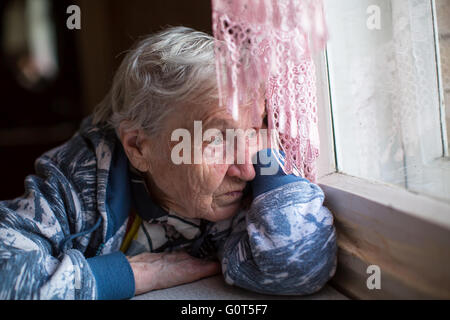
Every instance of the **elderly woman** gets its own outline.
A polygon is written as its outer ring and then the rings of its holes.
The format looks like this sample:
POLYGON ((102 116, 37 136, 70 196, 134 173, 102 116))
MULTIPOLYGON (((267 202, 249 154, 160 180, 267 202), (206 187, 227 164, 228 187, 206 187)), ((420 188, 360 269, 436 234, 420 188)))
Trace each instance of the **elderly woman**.
MULTIPOLYGON (((245 152, 245 161, 176 163, 173 152, 179 140, 173 139, 173 133, 180 129, 193 135, 196 124, 201 123, 203 129, 254 129, 258 134, 264 126, 264 105, 262 101, 257 122, 247 106, 241 106, 237 121, 218 103, 214 56, 214 39, 206 34, 182 27, 175 27, 145 38, 125 57, 116 75, 110 92, 91 117, 84 120, 78 133, 65 144, 44 154, 35 163, 36 174, 26 178, 24 196, 14 200, 0 202, 0 299, 123 299, 146 292, 190 282, 222 272, 226 282, 261 293, 278 294, 311 294, 320 289, 334 275, 336 264, 336 240, 332 214, 323 206, 324 194, 320 188, 306 179, 285 174, 277 167, 273 175, 261 175, 262 161, 253 164, 251 158, 258 150, 253 147, 245 152)), ((226 143, 216 137, 191 146, 202 149, 226 143)), ((274 155, 268 149, 261 152, 273 159, 274 155)), ((184 160, 188 150, 182 148, 180 152, 184 160)))

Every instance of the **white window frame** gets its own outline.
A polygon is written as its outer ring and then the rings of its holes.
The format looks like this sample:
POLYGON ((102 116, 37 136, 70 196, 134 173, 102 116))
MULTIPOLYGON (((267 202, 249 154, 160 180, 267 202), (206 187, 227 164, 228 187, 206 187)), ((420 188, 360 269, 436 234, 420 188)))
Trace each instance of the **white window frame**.
POLYGON ((321 152, 318 161, 318 183, 325 193, 325 206, 333 212, 338 236, 338 266, 336 274, 331 283, 336 288, 351 298, 362 299, 414 299, 429 298, 450 299, 450 204, 430 197, 406 190, 401 187, 354 177, 338 172, 336 165, 332 110, 326 52, 315 57, 319 113, 321 152), (378 265, 381 271, 381 289, 369 289, 367 283, 369 276, 366 269, 371 265, 378 265))

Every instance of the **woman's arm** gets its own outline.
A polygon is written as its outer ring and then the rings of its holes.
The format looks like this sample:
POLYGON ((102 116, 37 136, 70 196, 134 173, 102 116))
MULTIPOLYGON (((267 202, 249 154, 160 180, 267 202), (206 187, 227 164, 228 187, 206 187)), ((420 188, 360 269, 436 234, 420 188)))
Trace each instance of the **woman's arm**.
POLYGON ((252 184, 254 195, 254 200, 249 211, 241 213, 236 219, 231 233, 220 252, 223 273, 227 283, 265 294, 296 295, 311 294, 321 289, 334 274, 336 266, 336 254, 337 250, 335 229, 331 212, 323 205, 324 195, 320 187, 303 178, 284 174, 281 169, 275 170, 276 175, 261 175, 260 169, 265 166, 258 163, 255 167, 257 176, 252 184))
POLYGON ((58 168, 50 161, 44 157, 36 162, 37 174, 27 177, 25 184, 25 196, 9 201, 0 202, 0 299, 96 299, 95 279, 82 252, 71 248, 63 248, 64 241, 70 234, 72 230, 69 215, 80 207, 79 199, 71 191, 71 187, 68 181, 61 180, 62 175, 58 168))

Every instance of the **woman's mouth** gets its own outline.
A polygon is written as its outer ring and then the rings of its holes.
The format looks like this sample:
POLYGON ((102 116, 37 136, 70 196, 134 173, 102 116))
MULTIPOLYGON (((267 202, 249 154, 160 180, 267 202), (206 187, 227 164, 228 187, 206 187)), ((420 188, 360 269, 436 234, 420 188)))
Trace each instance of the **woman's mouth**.
POLYGON ((243 196, 243 192, 241 191, 231 191, 233 192, 229 192, 224 194, 226 197, 235 198, 239 198, 243 196))
POLYGON ((237 205, 242 201, 244 194, 244 192, 240 190, 235 190, 237 191, 226 192, 228 193, 223 193, 215 197, 215 201, 217 205, 224 207, 229 206, 233 206, 237 205))

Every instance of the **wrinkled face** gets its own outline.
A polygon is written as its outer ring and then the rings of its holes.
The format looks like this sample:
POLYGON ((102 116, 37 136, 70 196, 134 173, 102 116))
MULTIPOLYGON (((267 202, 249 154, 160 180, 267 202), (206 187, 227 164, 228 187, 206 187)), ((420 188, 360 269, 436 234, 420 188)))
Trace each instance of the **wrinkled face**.
POLYGON ((178 215, 190 218, 199 218, 211 221, 219 221, 229 218, 238 212, 246 184, 255 178, 255 172, 250 158, 263 147, 257 143, 265 115, 264 100, 258 111, 252 106, 240 106, 239 120, 235 121, 225 108, 217 105, 185 106, 174 112, 167 121, 165 131, 160 137, 143 139, 143 156, 147 159, 149 168, 147 172, 148 184, 150 190, 163 207, 175 211, 178 215), (190 135, 190 140, 185 136, 174 141, 172 135, 176 129, 190 135), (181 164, 175 164, 174 157, 182 156, 185 161, 181 164), (241 129, 240 134, 232 135, 237 129, 241 129), (179 148, 182 144, 188 148, 179 148), (198 131, 200 124, 202 132, 198 131), (196 151, 198 158, 194 159, 196 151))

